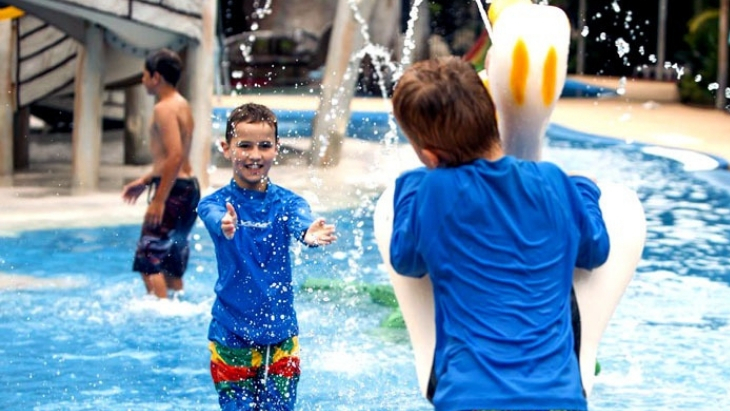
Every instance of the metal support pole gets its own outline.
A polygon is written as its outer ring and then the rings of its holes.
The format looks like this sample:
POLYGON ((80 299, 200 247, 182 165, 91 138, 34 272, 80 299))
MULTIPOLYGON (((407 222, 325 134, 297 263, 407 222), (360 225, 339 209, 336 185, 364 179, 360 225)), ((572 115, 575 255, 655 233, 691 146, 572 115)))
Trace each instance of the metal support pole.
POLYGON ((585 38, 583 35, 583 31, 585 26, 587 10, 586 0, 580 0, 579 2, 578 19, 578 27, 579 33, 577 39, 576 73, 581 75, 585 73, 585 42, 586 44, 585 38))
POLYGON ((185 59, 184 84, 183 94, 188 98, 192 108, 195 124, 190 159, 194 173, 197 177, 203 189, 208 188, 210 179, 208 169, 211 156, 212 144, 211 132, 213 128, 211 116, 213 104, 212 100, 215 77, 214 73, 217 62, 214 55, 217 40, 216 36, 217 0, 204 0, 202 14, 202 37, 199 42, 191 43, 188 47, 185 59))
POLYGON ((718 77, 717 81, 719 86, 716 95, 716 108, 721 109, 725 109, 727 102, 726 92, 728 85, 728 48, 730 39, 728 37, 728 14, 730 13, 729 6, 730 0, 721 0, 720 6, 719 23, 718 59, 718 77))
MULTIPOLYGON (((319 108, 313 123, 312 144, 309 153, 309 163, 318 167, 327 167, 336 166, 339 162, 344 136, 350 116, 350 105, 353 95, 360 60, 353 58, 353 53, 363 45, 364 40, 357 22, 350 7, 348 0, 339 0, 329 44, 322 86, 322 96, 319 108), (350 75, 347 79, 345 76, 348 70, 350 75)), ((362 17, 367 20, 370 15, 377 0, 360 0, 357 5, 362 17)))
POLYGON ((150 128, 151 118, 154 108, 154 98, 147 93, 145 87, 140 84, 125 89, 125 117, 124 121, 125 125, 124 140, 124 164, 131 165, 135 165, 150 164, 152 160, 149 146, 150 128))
POLYGON ((668 0, 660 0, 659 3, 658 19, 657 50, 657 60, 655 72, 655 78, 658 80, 663 80, 664 67, 666 56, 666 32, 667 16, 668 0))
POLYGON ((11 182, 14 168, 13 157, 13 131, 14 127, 13 118, 13 114, 15 107, 15 97, 13 76, 14 68, 13 59, 15 44, 15 38, 13 34, 13 24, 11 20, 0 20, 0 185, 9 185, 11 182))
POLYGON ((103 104, 105 47, 103 29, 96 25, 86 25, 84 44, 78 55, 78 65, 74 91, 74 126, 72 134, 72 193, 81 194, 96 191, 99 185, 101 153, 103 104))

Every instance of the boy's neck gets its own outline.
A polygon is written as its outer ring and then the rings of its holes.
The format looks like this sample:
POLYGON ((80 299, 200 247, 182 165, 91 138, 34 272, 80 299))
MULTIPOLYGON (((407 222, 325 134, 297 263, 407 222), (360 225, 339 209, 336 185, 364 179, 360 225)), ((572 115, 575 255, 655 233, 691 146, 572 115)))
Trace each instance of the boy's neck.
POLYGON ((269 184, 269 177, 265 177, 255 185, 250 185, 234 176, 234 180, 239 188, 246 190, 257 191, 262 192, 266 192, 269 184))
POLYGON ((502 158, 505 154, 501 146, 500 145, 496 145, 489 150, 484 153, 482 157, 483 158, 489 161, 496 161, 502 158))
POLYGON ((177 93, 177 89, 166 84, 164 85, 160 85, 160 86, 157 91, 157 99, 160 101, 169 98, 173 96, 177 93))

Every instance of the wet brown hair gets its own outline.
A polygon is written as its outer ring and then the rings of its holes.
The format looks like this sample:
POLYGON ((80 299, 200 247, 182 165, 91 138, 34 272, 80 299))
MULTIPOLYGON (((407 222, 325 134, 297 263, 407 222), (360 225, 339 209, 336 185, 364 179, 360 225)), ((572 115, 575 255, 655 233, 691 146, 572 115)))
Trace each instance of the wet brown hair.
POLYGON ((473 67, 467 62, 455 57, 446 57, 418 62, 406 70, 396 85, 392 99, 394 115, 399 125, 414 146, 431 150, 439 156, 443 166, 455 166, 473 161, 500 143, 494 104, 486 88, 473 67))
POLYGON ((168 83, 174 87, 177 86, 181 76, 183 68, 182 62, 178 54, 169 49, 161 49, 147 56, 145 60, 145 68, 151 76, 158 72, 162 78, 168 83))
POLYGON ((277 118, 273 111, 266 106, 254 103, 246 103, 234 109, 228 117, 225 134, 226 142, 229 143, 235 134, 235 129, 238 123, 265 123, 273 128, 275 136, 275 142, 278 142, 278 123, 277 118))

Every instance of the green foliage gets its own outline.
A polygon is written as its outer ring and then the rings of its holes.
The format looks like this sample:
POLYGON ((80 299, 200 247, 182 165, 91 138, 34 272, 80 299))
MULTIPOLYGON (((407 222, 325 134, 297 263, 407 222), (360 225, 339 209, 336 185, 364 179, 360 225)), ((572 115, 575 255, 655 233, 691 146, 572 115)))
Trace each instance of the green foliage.
POLYGON ((680 98, 683 103, 713 106, 715 98, 714 92, 707 89, 709 85, 717 81, 717 67, 719 38, 719 11, 715 9, 710 9, 702 12, 693 17, 688 23, 688 32, 685 36, 685 41, 690 47, 691 52, 686 56, 689 72, 684 75, 678 83, 680 98))
POLYGON ((710 106, 714 105, 715 99, 714 93, 708 90, 708 81, 704 79, 697 82, 694 75, 685 75, 680 80, 678 84, 678 88, 681 102, 687 104, 703 106, 710 106))

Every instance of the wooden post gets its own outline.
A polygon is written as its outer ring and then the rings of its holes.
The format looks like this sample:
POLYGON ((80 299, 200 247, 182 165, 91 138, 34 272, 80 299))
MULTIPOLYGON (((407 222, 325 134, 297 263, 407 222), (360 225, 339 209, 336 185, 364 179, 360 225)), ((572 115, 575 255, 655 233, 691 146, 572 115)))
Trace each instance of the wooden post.
POLYGON ((717 81, 719 86, 716 95, 716 108, 721 109, 725 109, 727 103, 726 90, 728 86, 728 40, 728 14, 730 13, 729 0, 721 0, 720 6, 719 23, 718 59, 718 77, 717 81))
POLYGON ((30 144, 29 137, 31 131, 30 128, 30 106, 25 106, 17 109, 13 118, 14 126, 14 132, 12 145, 13 153, 13 168, 15 171, 22 170, 27 170, 30 166, 30 152, 29 148, 30 144))
POLYGON ((13 115, 16 104, 15 99, 14 74, 14 59, 15 39, 12 20, 0 20, 0 185, 4 186, 12 184, 12 178, 14 169, 13 154, 13 142, 14 128, 13 115))
MULTIPOLYGON (((346 130, 350 116, 350 105, 354 91, 360 59, 353 56, 354 52, 363 46, 364 40, 360 30, 360 24, 356 21, 348 0, 339 0, 329 44, 322 84, 322 93, 319 107, 313 122, 313 131, 311 147, 309 153, 309 164, 319 167, 326 167, 335 166, 339 163, 346 130), (348 68, 350 76, 345 78, 348 68)), ((367 22, 377 0, 360 0, 357 5, 361 15, 367 22)))
POLYGON ((150 127, 151 117, 154 107, 154 98, 147 93, 145 87, 141 85, 132 86, 125 89, 125 119, 124 142, 124 164, 131 165, 139 165, 148 164, 152 161, 149 146, 150 127))
POLYGON ((103 98, 104 48, 103 31, 99 26, 86 24, 84 46, 79 50, 76 80, 74 84, 74 126, 72 136, 72 192, 77 195, 95 191, 99 188, 100 159, 101 153, 102 132, 103 98))
POLYGON ((212 99, 214 88, 214 69, 216 62, 214 56, 216 36, 217 0, 204 0, 202 14, 202 37, 199 42, 191 42, 185 54, 185 79, 182 92, 188 99, 191 105, 195 123, 191 153, 191 162, 193 170, 199 181, 201 189, 206 189, 209 185, 208 165, 210 161, 212 146, 212 139, 211 135, 213 127, 211 118, 213 106, 212 99))

